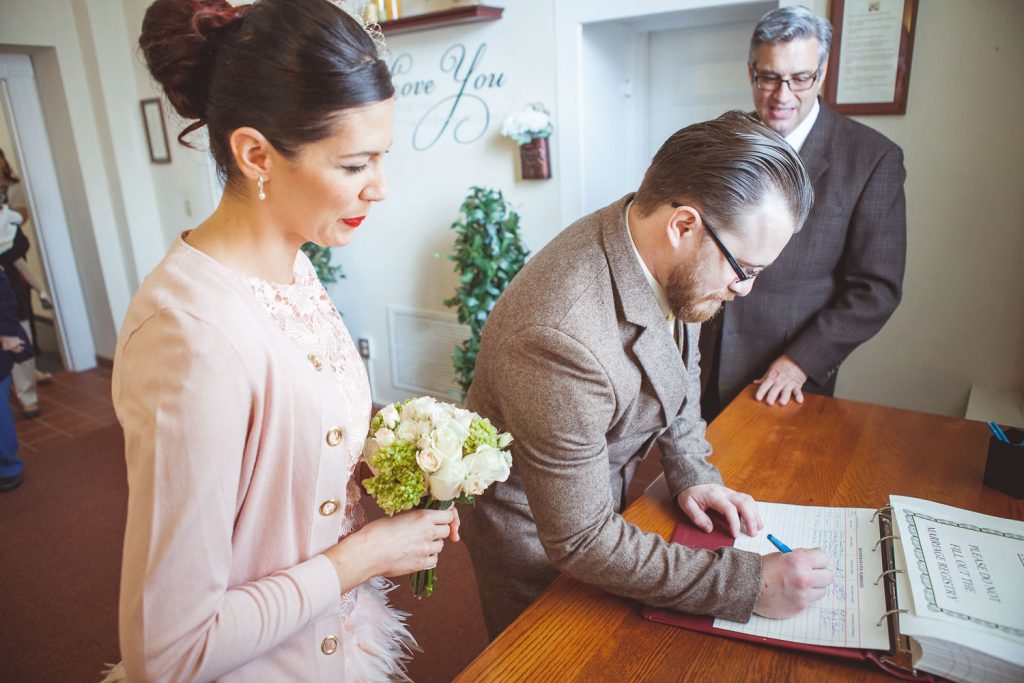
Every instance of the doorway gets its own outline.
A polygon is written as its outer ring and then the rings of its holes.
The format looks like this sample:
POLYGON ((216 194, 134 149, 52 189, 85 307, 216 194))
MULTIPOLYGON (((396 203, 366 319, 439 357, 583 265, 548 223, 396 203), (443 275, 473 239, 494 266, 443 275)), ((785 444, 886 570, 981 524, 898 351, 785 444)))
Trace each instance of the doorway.
POLYGON ((25 54, 0 54, 0 116, 4 130, 1 145, 20 176, 25 201, 31 220, 24 230, 32 243, 27 259, 49 292, 54 307, 48 310, 42 306, 37 293, 33 293, 33 310, 38 313, 37 333, 44 357, 36 362, 45 369, 89 370, 97 365, 94 341, 62 200, 31 59, 25 54))
POLYGON ((640 0, 610 7, 604 3, 569 2, 556 4, 557 69, 559 81, 558 116, 564 120, 579 120, 580 126, 570 134, 564 133, 558 138, 560 163, 563 169, 561 187, 562 224, 567 225, 582 215, 600 209, 638 187, 654 153, 673 132, 689 124, 713 118, 731 109, 752 110, 753 106, 746 70, 750 36, 762 14, 778 6, 778 2, 732 2, 717 0, 677 3, 685 8, 663 11, 671 3, 654 0, 640 0))
POLYGON ((12 137, 7 102, 5 82, 0 87, 4 92, 0 99, 4 104, 0 109, 0 148, 13 175, 21 181, 9 187, 7 193, 10 206, 21 213, 25 219, 19 228, 30 246, 25 256, 27 274, 7 273, 8 278, 20 277, 32 285, 31 300, 30 333, 36 350, 36 368, 41 372, 50 373, 64 369, 56 326, 56 319, 51 302, 49 283, 38 248, 39 241, 31 210, 27 210, 30 193, 27 181, 21 171, 24 166, 12 137))
POLYGON ((651 83, 658 86, 649 88, 646 103, 649 135, 641 152, 649 160, 665 140, 682 127, 714 118, 729 110, 751 111, 753 107, 750 84, 747 75, 748 48, 752 29, 761 15, 755 11, 751 17, 738 21, 724 21, 702 26, 654 31, 649 34, 648 58, 651 83))

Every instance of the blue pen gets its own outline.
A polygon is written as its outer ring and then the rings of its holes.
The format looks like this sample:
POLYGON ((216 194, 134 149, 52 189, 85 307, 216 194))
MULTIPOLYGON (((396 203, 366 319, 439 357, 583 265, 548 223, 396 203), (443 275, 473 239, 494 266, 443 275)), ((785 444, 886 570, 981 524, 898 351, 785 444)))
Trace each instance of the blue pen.
POLYGON ((1010 441, 1002 429, 1000 425, 993 421, 987 423, 990 429, 996 437, 997 439, 1006 443, 1010 443, 1010 441))
POLYGON ((771 534, 767 534, 767 538, 780 552, 784 553, 788 553, 792 552, 790 548, 786 545, 780 541, 771 534))

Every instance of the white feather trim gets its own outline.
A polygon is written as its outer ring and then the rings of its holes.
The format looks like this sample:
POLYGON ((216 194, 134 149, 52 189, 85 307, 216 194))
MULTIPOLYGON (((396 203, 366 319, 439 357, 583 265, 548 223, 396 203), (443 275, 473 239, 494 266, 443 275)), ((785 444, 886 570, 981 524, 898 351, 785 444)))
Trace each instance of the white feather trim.
POLYGON ((116 664, 106 664, 107 668, 101 672, 105 677, 103 679, 100 683, 116 683, 126 680, 126 674, 123 661, 116 664))
POLYGON ((389 603, 386 594, 397 586, 383 577, 375 577, 357 588, 353 607, 345 618, 341 641, 345 658, 346 681, 375 682, 402 681, 411 682, 405 671, 405 665, 415 651, 421 650, 404 622, 407 613, 394 609, 389 603))
MULTIPOLYGON (((393 608, 388 602, 387 593, 396 588, 395 584, 382 577, 376 577, 354 589, 352 606, 343 623, 341 643, 345 660, 345 680, 354 683, 387 683, 393 681, 411 682, 405 671, 406 662, 411 658, 413 651, 422 651, 404 622, 408 614, 393 608)), ((123 661, 107 667, 102 673, 105 677, 100 683, 117 683, 127 680, 123 661)))

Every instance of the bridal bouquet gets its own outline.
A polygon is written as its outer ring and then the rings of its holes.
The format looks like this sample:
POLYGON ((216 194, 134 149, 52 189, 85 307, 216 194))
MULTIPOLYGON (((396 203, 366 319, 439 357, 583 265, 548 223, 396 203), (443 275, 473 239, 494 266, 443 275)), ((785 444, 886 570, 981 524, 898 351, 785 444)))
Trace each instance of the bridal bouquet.
MULTIPOLYGON (((512 456, 506 449, 513 439, 509 433, 500 433, 487 419, 471 412, 426 396, 384 406, 373 419, 363 455, 374 476, 363 481, 364 487, 388 515, 415 508, 446 509, 456 502, 470 504, 495 481, 505 481, 511 472, 512 456)), ((435 568, 419 571, 412 578, 413 593, 418 597, 431 596, 436 584, 435 568)))

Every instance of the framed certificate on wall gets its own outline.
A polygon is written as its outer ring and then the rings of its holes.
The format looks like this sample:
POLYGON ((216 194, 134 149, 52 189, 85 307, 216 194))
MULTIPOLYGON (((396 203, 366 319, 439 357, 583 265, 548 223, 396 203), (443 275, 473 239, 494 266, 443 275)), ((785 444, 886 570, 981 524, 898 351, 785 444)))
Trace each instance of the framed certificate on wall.
POLYGON ((834 30, 827 80, 825 87, 826 102, 839 113, 856 115, 885 114, 905 114, 918 0, 832 0, 832 22, 834 30))

